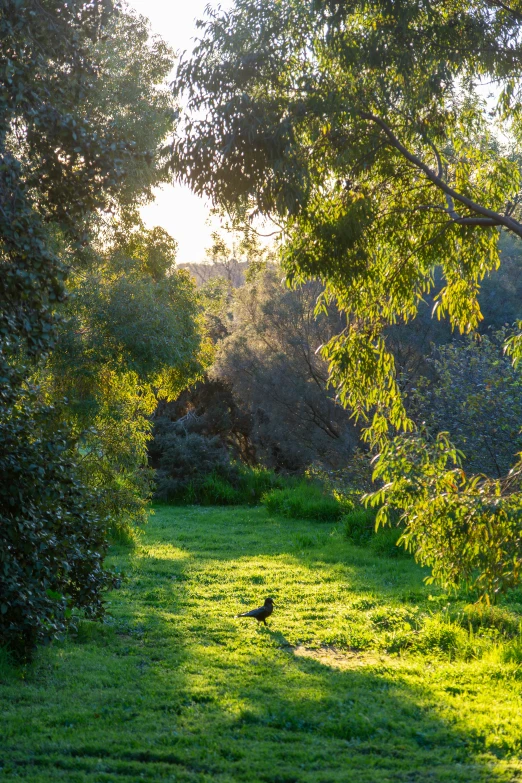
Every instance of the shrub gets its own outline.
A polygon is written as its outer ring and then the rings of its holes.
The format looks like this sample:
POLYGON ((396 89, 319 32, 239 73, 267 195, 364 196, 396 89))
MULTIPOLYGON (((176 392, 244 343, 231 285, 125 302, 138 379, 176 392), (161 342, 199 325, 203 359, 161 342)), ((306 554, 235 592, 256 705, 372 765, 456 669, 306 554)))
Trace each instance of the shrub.
POLYGON ((290 479, 277 474, 273 471, 262 467, 251 467, 241 465, 239 468, 239 486, 245 503, 259 503, 264 494, 276 489, 281 489, 290 483, 290 479))
POLYGON ((297 519, 309 519, 319 521, 334 521, 341 518, 346 509, 342 502, 328 494, 318 485, 302 481, 295 486, 272 490, 264 494, 261 501, 271 513, 276 513, 288 518, 297 519))
POLYGON ((403 531, 396 527, 382 527, 375 531, 376 510, 364 508, 356 508, 345 514, 343 518, 344 532, 347 539, 352 543, 359 546, 368 546, 376 555, 388 557, 408 557, 409 553, 396 545, 403 531))
POLYGON ((219 475, 211 474, 203 479, 199 485, 191 486, 191 492, 194 496, 193 502, 203 505, 239 505, 242 501, 242 496, 240 492, 232 486, 230 482, 219 477, 219 475))
POLYGON ((229 452, 218 437, 208 437, 197 433, 184 431, 183 426, 166 418, 159 418, 155 423, 153 442, 150 447, 151 461, 157 466, 155 499, 177 504, 222 505, 258 504, 264 493, 276 487, 283 486, 284 480, 271 471, 261 468, 246 466, 231 460, 229 452))
POLYGON ((232 464, 227 450, 217 437, 210 438, 194 433, 184 433, 180 426, 167 419, 160 419, 155 422, 153 448, 151 455, 152 463, 157 469, 155 499, 176 503, 190 502, 194 503, 203 502, 198 498, 201 493, 208 495, 211 488, 209 482, 220 480, 230 485, 234 479, 238 478, 239 472, 236 466, 232 464))
POLYGON ((5 646, 21 657, 29 657, 37 642, 49 642, 65 631, 72 607, 82 608, 89 617, 99 617, 103 612, 102 591, 111 581, 102 564, 106 546, 105 526, 95 512, 96 498, 79 480, 76 467, 69 457, 71 445, 66 433, 50 431, 54 417, 52 410, 40 408, 29 397, 19 399, 17 408, 0 409, 0 579, 0 647, 5 646))

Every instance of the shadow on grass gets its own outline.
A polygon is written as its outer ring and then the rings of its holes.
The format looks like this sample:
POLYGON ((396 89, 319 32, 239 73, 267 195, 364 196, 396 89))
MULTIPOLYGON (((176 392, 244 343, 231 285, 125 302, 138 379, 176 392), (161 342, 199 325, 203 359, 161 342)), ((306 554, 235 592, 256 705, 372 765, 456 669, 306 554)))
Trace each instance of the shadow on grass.
MULTIPOLYGON (((3 746, 10 756, 4 759, 4 769, 27 781, 97 781, 127 783, 162 780, 201 783, 213 781, 252 783, 397 783, 412 782, 499 783, 508 779, 492 767, 504 754, 497 748, 497 757, 486 758, 482 741, 440 719, 426 689, 409 685, 387 666, 341 671, 326 663, 297 655, 283 633, 262 626, 255 630, 257 643, 245 645, 234 652, 223 646, 194 642, 168 655, 158 655, 158 642, 169 635, 168 623, 154 615, 145 628, 131 659, 125 684, 111 690, 103 676, 107 650, 90 644, 89 653, 96 658, 97 682, 86 692, 83 677, 74 687, 69 679, 61 686, 70 692, 76 686, 76 705, 52 692, 47 721, 22 750, 19 735, 3 746)), ((25 719, 33 715, 34 703, 25 705, 25 719)), ((82 658, 89 666, 89 655, 82 658)))
MULTIPOLYGON (((487 748, 482 737, 441 718, 436 695, 418 674, 415 682, 391 662, 353 660, 341 671, 336 662, 299 655, 283 632, 273 627, 240 625, 231 617, 225 600, 233 585, 221 585, 199 567, 206 562, 222 576, 231 563, 247 556, 288 556, 288 536, 275 536, 277 521, 255 519, 257 545, 241 540, 225 548, 227 516, 205 526, 190 512, 174 529, 168 517, 150 526, 142 549, 130 555, 130 580, 111 598, 109 629, 44 652, 30 677, 5 687, 0 733, 0 765, 5 775, 34 783, 95 783, 126 783, 167 781, 179 783, 367 783, 501 783, 509 778, 492 766, 510 752, 501 745, 487 748), (241 547, 256 551, 242 554, 241 547)), ((249 523, 237 516, 233 527, 248 536, 249 523)), ((382 590, 382 579, 368 576, 372 589, 382 590)), ((290 559, 303 560, 294 552, 290 559)))

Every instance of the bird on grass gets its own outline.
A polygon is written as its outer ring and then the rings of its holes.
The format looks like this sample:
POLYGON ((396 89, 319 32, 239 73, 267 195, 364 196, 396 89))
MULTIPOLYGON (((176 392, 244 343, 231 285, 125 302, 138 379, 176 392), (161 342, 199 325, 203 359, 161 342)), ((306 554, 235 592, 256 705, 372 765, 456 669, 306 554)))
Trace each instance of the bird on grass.
POLYGON ((265 601, 263 606, 257 608, 247 612, 236 615, 236 617, 254 617, 259 623, 263 621, 265 625, 267 625, 266 620, 273 612, 274 604, 272 598, 268 597, 265 601))

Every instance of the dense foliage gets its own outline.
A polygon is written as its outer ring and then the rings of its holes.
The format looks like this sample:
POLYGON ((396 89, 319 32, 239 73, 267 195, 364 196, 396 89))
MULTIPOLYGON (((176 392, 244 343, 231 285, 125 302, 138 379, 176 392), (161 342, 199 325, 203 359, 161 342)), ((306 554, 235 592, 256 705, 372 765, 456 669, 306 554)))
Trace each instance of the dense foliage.
POLYGON ((422 564, 432 568, 431 581, 436 580, 448 588, 470 587, 480 596, 485 596, 489 602, 496 602, 500 593, 519 584, 522 567, 522 547, 521 478, 520 471, 514 471, 503 479, 492 479, 482 476, 468 476, 462 468, 460 456, 443 433, 428 442, 417 434, 393 438, 385 447, 376 466, 375 476, 383 486, 369 497, 371 502, 378 507, 377 524, 403 522, 404 528, 401 540, 422 564))
POLYGON ((441 431, 448 431, 452 441, 464 455, 464 466, 470 473, 483 473, 491 477, 500 478, 508 474, 518 452, 522 451, 522 376, 505 354, 503 348, 507 333, 503 330, 489 335, 457 341, 439 347, 428 360, 434 371, 436 381, 419 383, 412 397, 412 406, 416 416, 434 435, 441 431))
POLYGON ((145 521, 153 474, 147 465, 147 445, 151 430, 151 417, 159 397, 174 398, 189 383, 196 379, 206 361, 206 350, 195 287, 186 272, 174 270, 176 243, 161 229, 136 230, 124 238, 120 237, 98 257, 91 269, 70 282, 72 294, 66 309, 67 319, 60 328, 56 347, 48 367, 47 383, 51 397, 65 395, 70 403, 64 412, 74 433, 81 456, 79 468, 86 481, 96 492, 100 511, 109 516, 113 527, 120 528, 145 521))
POLYGON ((334 298, 347 315, 347 327, 324 349, 342 398, 361 415, 373 414, 373 435, 383 434, 389 425, 408 426, 394 377, 394 365, 383 336, 384 325, 414 318, 422 295, 433 286, 434 266, 441 264, 444 282, 437 309, 462 331, 474 328, 482 318, 476 299, 482 277, 499 264, 497 246, 500 226, 521 236, 522 228, 516 217, 519 183, 517 157, 499 145, 492 134, 487 111, 474 85, 478 77, 497 79, 500 92, 499 111, 517 134, 519 105, 517 58, 520 50, 518 14, 486 2, 441 3, 435 7, 413 0, 396 3, 346 3, 264 2, 237 0, 230 12, 211 16, 202 26, 204 34, 191 60, 180 65, 178 84, 194 113, 176 147, 174 166, 187 181, 225 206, 250 203, 253 210, 284 220, 286 267, 293 281, 319 276, 326 286, 325 301, 334 298))
MULTIPOLYGON (((28 654, 36 641, 50 639, 61 631, 73 605, 98 615, 102 609, 101 592, 107 580, 101 565, 109 519, 130 510, 141 512, 149 479, 145 463, 146 417, 154 407, 153 385, 164 393, 177 392, 192 371, 198 371, 201 339, 192 284, 181 275, 158 274, 154 247, 144 261, 139 253, 127 252, 129 269, 116 269, 115 248, 123 245, 117 234, 129 237, 138 206, 152 196, 152 187, 165 179, 160 147, 173 122, 174 100, 163 82, 172 65, 172 54, 160 40, 150 38, 146 24, 110 0, 62 3, 9 0, 0 3, 0 330, 0 418, 3 438, 0 465, 0 531, 2 542, 0 641, 28 654), (137 301, 152 339, 143 346, 131 327, 137 301), (152 353, 157 354, 152 365, 142 372, 152 353), (179 307, 179 323, 171 314, 179 307), (167 321, 165 335, 158 327, 167 321)), ((165 237, 146 237, 149 247, 165 244, 165 237)))
POLYGON ((21 655, 27 654, 36 643, 49 641, 64 632, 72 607, 84 608, 89 616, 96 617, 102 613, 101 591, 112 579, 102 566, 107 532, 95 512, 95 500, 91 491, 83 484, 75 466, 68 455, 69 439, 67 431, 56 431, 52 426, 55 412, 44 407, 26 393, 20 395, 15 405, 0 409, 0 465, 2 514, 0 528, 0 646, 6 645, 21 655))
POLYGON ((192 409, 184 416, 173 421, 163 410, 164 415, 155 416, 153 438, 149 446, 150 461, 155 470, 156 486, 155 497, 159 500, 178 504, 231 505, 259 503, 263 494, 272 488, 281 486, 285 483, 271 471, 263 467, 247 465, 233 459, 225 440, 217 434, 211 435, 205 425, 205 412, 199 414, 192 409))
POLYGON ((318 483, 311 483, 303 480, 286 487, 273 489, 262 497, 262 501, 269 512, 293 519, 306 519, 324 522, 339 520, 346 511, 351 509, 351 504, 342 501, 328 492, 318 483))

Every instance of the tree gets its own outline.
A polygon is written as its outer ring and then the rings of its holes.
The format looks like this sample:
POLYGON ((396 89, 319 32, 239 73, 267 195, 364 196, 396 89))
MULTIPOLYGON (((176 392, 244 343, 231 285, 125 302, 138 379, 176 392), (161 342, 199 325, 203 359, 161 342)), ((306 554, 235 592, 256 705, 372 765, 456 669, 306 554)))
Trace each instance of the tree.
POLYGON ((522 421, 522 377, 502 351, 506 338, 506 329, 489 335, 457 341, 438 348, 428 360, 434 370, 435 380, 431 382, 420 382, 411 396, 415 418, 422 420, 434 436, 438 431, 448 431, 452 442, 465 456, 463 464, 467 471, 482 474, 499 479, 508 474, 518 452, 522 452, 522 437, 520 432, 522 421))
MULTIPOLYGON (((522 14, 518 5, 488 0, 429 3, 424 0, 379 1, 370 4, 357 0, 279 0, 236 0, 230 12, 210 13, 201 26, 204 33, 190 60, 181 63, 177 78, 177 91, 185 93, 190 114, 175 144, 172 165, 178 176, 226 210, 240 209, 272 218, 282 226, 284 263, 291 285, 318 278, 325 287, 318 306, 323 311, 333 302, 346 316, 344 328, 322 349, 341 400, 369 425, 366 436, 382 451, 377 473, 386 477, 390 491, 379 497, 385 504, 395 490, 410 513, 420 496, 412 490, 411 504, 399 471, 405 467, 386 440, 396 432, 414 429, 405 409, 386 335, 389 327, 415 319, 421 301, 433 288, 437 266, 443 283, 436 299, 437 315, 448 317, 452 327, 466 333, 476 329, 482 317, 477 298, 483 278, 498 267, 500 230, 522 238, 519 148, 521 133, 522 85, 519 72, 522 14), (496 84, 495 113, 504 133, 497 135, 480 82, 496 84)), ((519 487, 516 470, 509 482, 468 483, 453 494, 452 503, 465 514, 471 491, 479 493, 486 527, 492 522, 484 508, 506 496, 508 546, 498 545, 508 552, 519 546, 520 527, 511 513, 519 487)), ((458 561, 441 554, 437 572, 442 579, 458 561)), ((425 496, 424 532, 434 500, 434 482, 425 496)), ((516 360, 522 355, 522 336, 514 336, 508 347, 516 360)), ((483 590, 498 589, 500 583, 484 578, 483 590)), ((421 535, 420 528, 411 528, 410 543, 421 535)), ((441 460, 429 463, 443 471, 441 460)), ((458 568, 449 582, 458 583, 458 568)), ((487 546, 485 537, 474 544, 487 546)))
POLYGON ((316 350, 340 328, 340 316, 334 312, 314 318, 315 302, 321 291, 320 285, 311 283, 297 290, 290 290, 281 284, 282 269, 274 264, 257 271, 242 288, 236 291, 232 305, 232 318, 228 324, 229 334, 219 345, 211 375, 229 385, 239 406, 247 413, 252 422, 250 440, 257 460, 272 468, 299 471, 314 463, 337 467, 347 461, 359 438, 349 421, 349 416, 335 400, 335 392, 328 389, 328 368, 316 350))
POLYGON ((133 522, 142 523, 146 520, 152 487, 152 473, 147 466, 147 445, 152 427, 150 418, 160 398, 172 399, 201 375, 210 355, 205 339, 195 286, 188 274, 175 268, 176 243, 162 228, 136 230, 101 253, 98 265, 70 280, 71 296, 65 310, 56 345, 47 368, 47 388, 51 399, 66 397, 69 405, 60 412, 68 422, 80 455, 79 472, 96 493, 98 510, 117 528, 128 528, 133 522))
POLYGON ((447 314, 452 324, 465 332, 476 327, 481 317, 477 296, 483 276, 498 266, 499 227, 522 237, 522 226, 518 220, 519 161, 494 138, 486 107, 477 90, 477 80, 491 78, 499 84, 499 118, 513 121, 516 135, 521 104, 516 63, 522 15, 502 4, 491 2, 439 3, 436 7, 419 0, 403 0, 397 3, 323 2, 236 0, 231 12, 209 15, 192 59, 180 65, 177 82, 193 113, 176 144, 173 165, 179 176, 226 208, 249 202, 253 211, 284 221, 286 269, 292 282, 317 277, 325 283, 324 303, 335 299, 348 318, 347 328, 324 349, 342 398, 362 417, 372 414, 373 434, 379 436, 392 427, 409 426, 382 331, 385 325, 414 318, 423 295, 433 287, 434 267, 441 265, 444 283, 437 302, 439 315, 447 314))
POLYGON ((0 264, 0 434, 3 445, 0 466, 0 642, 28 655, 37 641, 50 640, 63 631, 74 605, 96 615, 102 613, 102 591, 109 579, 102 566, 107 520, 98 515, 97 499, 82 477, 65 403, 59 399, 47 400, 35 381, 54 344, 71 266, 78 275, 96 255, 91 240, 117 211, 120 218, 132 217, 133 205, 150 195, 150 188, 165 176, 157 148, 173 122, 173 99, 160 84, 170 67, 170 55, 165 45, 150 42, 146 26, 109 0, 58 2, 54 0, 1 0, 0 7, 0 264))

